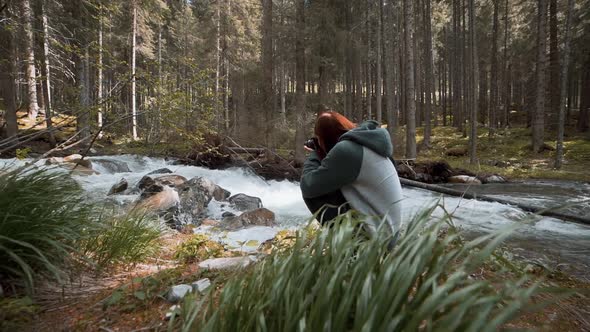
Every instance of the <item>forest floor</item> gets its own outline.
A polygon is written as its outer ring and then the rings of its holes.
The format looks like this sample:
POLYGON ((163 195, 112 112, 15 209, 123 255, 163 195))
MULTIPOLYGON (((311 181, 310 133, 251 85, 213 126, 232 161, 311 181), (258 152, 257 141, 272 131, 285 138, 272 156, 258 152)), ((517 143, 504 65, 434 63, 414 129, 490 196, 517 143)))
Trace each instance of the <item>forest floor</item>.
MULTIPOLYGON (((445 160, 454 168, 460 168, 469 170, 477 174, 498 174, 510 179, 557 179, 590 182, 590 173, 587 169, 590 165, 590 133, 580 134, 566 134, 564 145, 564 162, 561 170, 554 170, 555 150, 547 149, 537 154, 531 152, 531 145, 530 128, 513 128, 498 130, 493 137, 489 137, 487 128, 480 128, 478 132, 477 163, 473 165, 469 163, 469 139, 463 136, 461 132, 451 127, 435 127, 432 132, 430 148, 420 148, 423 137, 423 128, 417 128, 417 138, 419 149, 417 161, 445 160)), ((556 141, 545 140, 547 147, 553 149, 556 145, 556 141)), ((399 149, 395 155, 402 158, 403 150, 399 149)), ((557 137, 552 133, 547 133, 545 137, 557 137)), ((402 131, 396 136, 404 137, 402 131)), ((575 129, 568 132, 575 133, 575 129)))
MULTIPOLYGON (((74 280, 66 287, 42 293, 43 300, 33 310, 14 312, 19 324, 11 326, 25 331, 163 331, 169 328, 169 322, 164 318, 172 305, 165 300, 165 294, 172 285, 193 282, 202 278, 209 278, 214 286, 214 292, 218 293, 230 278, 239 275, 240 271, 230 272, 217 272, 198 269, 197 263, 183 264, 174 261, 173 255, 179 244, 190 239, 190 235, 171 233, 164 238, 162 248, 157 256, 145 262, 123 270, 118 269, 101 276, 89 276, 74 280)), ((533 296, 533 302, 523 307, 522 315, 508 324, 505 328, 532 329, 542 331, 590 331, 590 300, 590 280, 583 281, 571 278, 558 272, 551 272, 534 267, 528 267, 529 272, 542 283, 543 287, 552 288, 553 292, 549 291, 533 296), (569 297, 564 297, 564 292, 569 292, 569 297), (540 310, 536 305, 543 305, 540 310)), ((518 273, 503 269, 491 262, 485 264, 476 272, 469 276, 474 279, 486 280, 492 283, 500 283, 509 278, 518 280, 518 273)))

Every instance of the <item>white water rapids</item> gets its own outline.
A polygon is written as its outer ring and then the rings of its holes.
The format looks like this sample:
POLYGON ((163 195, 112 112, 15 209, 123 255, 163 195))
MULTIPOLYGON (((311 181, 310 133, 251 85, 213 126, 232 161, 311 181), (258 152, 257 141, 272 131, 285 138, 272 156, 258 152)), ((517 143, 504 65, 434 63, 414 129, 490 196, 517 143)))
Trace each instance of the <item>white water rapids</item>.
MULTIPOLYGON (((446 196, 423 190, 411 188, 404 188, 403 214, 404 220, 408 220, 420 210, 431 206, 440 200, 446 211, 452 213, 455 224, 471 235, 488 233, 517 223, 521 225, 507 242, 515 255, 542 262, 550 267, 563 266, 578 276, 583 276, 590 271, 590 226, 561 221, 553 218, 534 216, 516 208, 498 203, 492 203, 446 196)), ((148 172, 165 167, 188 179, 198 176, 206 177, 233 194, 242 193, 260 198, 264 206, 277 214, 278 226, 273 228, 259 226, 235 232, 212 233, 214 236, 232 246, 248 250, 254 249, 258 243, 273 237, 279 229, 294 228, 306 224, 311 216, 304 203, 297 183, 285 181, 265 181, 244 169, 212 170, 198 167, 173 165, 163 159, 128 155, 112 156, 88 157, 93 163, 93 169, 101 173, 88 176, 74 176, 93 200, 104 200, 111 186, 123 178, 127 179, 131 188, 148 172), (126 163, 131 172, 114 173, 99 160, 107 160, 126 163)), ((221 219, 221 203, 213 201, 209 206, 210 219, 221 219)), ((17 166, 25 162, 12 159, 0 160, 0 168, 17 166)), ((111 197, 121 203, 137 200, 137 195, 120 195, 111 197)), ((444 216, 444 210, 439 207, 434 212, 434 216, 444 216)), ((207 226, 196 228, 196 232, 212 232, 207 226)), ((577 197, 577 199, 584 199, 589 197, 577 197)))

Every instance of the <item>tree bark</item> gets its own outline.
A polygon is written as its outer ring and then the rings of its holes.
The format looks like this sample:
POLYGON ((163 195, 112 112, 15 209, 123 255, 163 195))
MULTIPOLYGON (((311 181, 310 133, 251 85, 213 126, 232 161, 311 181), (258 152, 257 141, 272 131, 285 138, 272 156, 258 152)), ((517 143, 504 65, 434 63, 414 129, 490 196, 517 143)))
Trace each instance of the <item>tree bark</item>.
POLYGON ((547 0, 538 0, 538 30, 537 53, 536 87, 536 97, 535 108, 532 120, 532 146, 533 152, 538 153, 542 149, 544 142, 544 128, 545 106, 545 99, 546 87, 545 83, 546 65, 546 27, 547 5, 547 0))
POLYGON ((430 146, 431 136, 432 97, 432 95, 434 88, 432 84, 433 70, 432 66, 433 62, 432 42, 431 13, 431 7, 430 0, 425 0, 425 20, 424 25, 426 30, 425 33, 426 44, 425 73, 425 94, 424 119, 425 123, 424 128, 424 137, 423 144, 426 148, 430 146))
POLYGON ((385 70, 385 78, 386 114, 386 118, 388 131, 392 140, 395 136, 397 128, 396 116, 395 112, 396 108, 395 91, 395 58, 394 54, 395 47, 393 39, 397 35, 397 31, 394 31, 392 22, 394 22, 393 11, 393 5, 390 1, 385 8, 384 5, 384 1, 380 0, 380 5, 382 9, 382 23, 383 33, 382 34, 384 50, 385 70), (391 27, 391 31, 387 28, 387 27, 391 27), (386 23, 390 21, 390 25, 386 23))
MULTIPOLYGON (((97 68, 98 66, 97 89, 97 125, 101 131, 103 124, 103 21, 102 2, 99 8, 99 14, 98 21, 99 19, 98 42, 98 61, 97 68)), ((99 134, 98 138, 102 138, 103 135, 102 130, 99 134)))
POLYGON ((21 0, 21 7, 23 19, 23 31, 25 51, 26 65, 27 96, 28 98, 28 115, 32 125, 35 123, 39 108, 37 98, 36 73, 34 47, 34 36, 32 22, 32 13, 30 0, 21 0))
POLYGON ((582 75, 581 83, 579 87, 580 91, 575 94, 580 97, 579 106, 578 130, 581 132, 587 132, 590 126, 590 121, 589 117, 590 113, 590 93, 587 92, 590 91, 590 55, 586 55, 586 62, 583 66, 584 70, 582 75))
POLYGON ((371 50, 371 21, 370 6, 371 0, 366 0, 366 29, 365 33, 366 41, 366 65, 365 78, 366 100, 366 118, 368 119, 372 118, 372 85, 371 62, 371 56, 370 58, 371 50))
POLYGON ((302 165, 305 159, 305 155, 303 145, 305 138, 306 112, 305 89, 305 46, 304 42, 305 18, 305 0, 297 0, 296 5, 296 18, 297 22, 295 51, 296 71, 296 107, 297 117, 295 137, 295 160, 302 165))
POLYGON ((511 66, 509 62, 508 53, 509 27, 509 8, 510 8, 508 0, 505 0, 505 21, 504 50, 503 54, 504 74, 504 108, 502 124, 505 127, 509 126, 510 107, 511 101, 511 83, 512 73, 510 72, 511 66))
POLYGON ((492 45, 490 57, 491 69, 490 96, 489 121, 489 137, 493 136, 497 127, 498 94, 498 55, 497 57, 498 49, 498 35, 499 17, 498 19, 499 11, 499 0, 493 0, 494 11, 493 14, 492 41, 492 45))
POLYGON ((472 67, 470 74, 470 95, 471 117, 470 122, 471 122, 470 145, 470 163, 475 164, 477 160, 477 115, 478 113, 477 108, 478 104, 476 99, 477 95, 477 86, 476 82, 477 74, 477 57, 475 21, 476 17, 475 18, 474 0, 469 0, 470 43, 470 63, 472 67))
POLYGON ((376 105, 375 109, 376 113, 376 120, 380 123, 382 123, 382 101, 383 79, 382 59, 383 39, 382 33, 383 21, 383 4, 381 0, 379 2, 378 10, 376 38, 376 82, 375 86, 376 100, 376 105))
POLYGON ((47 2, 48 1, 44 0, 41 7, 42 13, 43 39, 44 74, 45 78, 44 98, 45 100, 45 116, 48 136, 49 138, 49 143, 51 148, 55 147, 56 145, 55 137, 53 132, 52 123, 52 114, 51 89, 49 53, 49 39, 47 11, 47 2))
POLYGON ((273 144, 272 139, 272 133, 274 128, 273 103, 274 88, 273 59, 273 39, 272 41, 273 29, 272 19, 273 5, 272 0, 262 0, 263 9, 262 18, 262 71, 263 73, 262 94, 264 109, 266 117, 265 122, 266 127, 265 134, 265 142, 267 147, 271 148, 273 144))
POLYGON ((132 50, 131 73, 131 101, 132 123, 132 136, 133 140, 138 140, 137 127, 137 121, 136 98, 136 58, 137 46, 136 42, 137 30, 137 5, 135 0, 132 5, 132 50))
POLYGON ((565 104, 566 88, 568 80, 568 73, 570 53, 571 33, 571 19, 574 8, 574 0, 568 0, 568 2, 564 32, 564 48, 561 75, 561 86, 559 106, 558 129, 558 134, 556 146, 556 153, 555 168, 558 169, 562 168, 564 151, 563 146, 565 126, 565 104))
POLYGON ((414 0, 404 0, 404 16, 405 20, 404 24, 405 32, 405 47, 406 51, 405 64, 405 72, 406 80, 405 91, 407 107, 406 128, 406 158, 411 159, 415 159, 417 154, 416 147, 416 102, 415 98, 414 65, 414 7, 413 9, 414 0))
MULTIPOLYGON (((8 25, 10 14, 10 9, 6 7, 0 15, 0 83, 1 96, 4 102, 6 129, 4 133, 6 138, 17 136, 18 128, 16 111, 15 88, 15 74, 14 61, 15 55, 13 51, 13 38, 12 31, 8 25)), ((0 126, 0 128, 0 134, 2 131, 0 126)))
POLYGON ((555 121, 558 120, 560 109, 560 71, 558 39, 557 0, 549 0, 549 61, 550 81, 548 87, 548 94, 550 98, 550 108, 548 122, 548 126, 554 129, 558 123, 555 121))
POLYGON ((216 32, 216 40, 215 59, 216 63, 215 76, 215 89, 214 93, 215 97, 214 105, 215 115, 217 126, 217 130, 220 131, 221 127, 222 115, 220 111, 220 100, 219 95, 220 87, 221 53, 221 4, 221 0, 216 0, 215 16, 216 32))

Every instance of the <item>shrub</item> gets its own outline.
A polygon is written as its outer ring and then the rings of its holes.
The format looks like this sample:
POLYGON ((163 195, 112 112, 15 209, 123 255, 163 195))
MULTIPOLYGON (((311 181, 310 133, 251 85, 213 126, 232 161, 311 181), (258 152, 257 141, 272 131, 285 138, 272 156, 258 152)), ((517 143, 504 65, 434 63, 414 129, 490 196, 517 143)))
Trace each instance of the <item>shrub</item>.
POLYGON ((217 331, 252 331, 256 330, 285 331, 303 330, 366 331, 466 330, 481 331, 493 331, 516 315, 536 288, 536 284, 529 288, 522 287, 524 278, 515 282, 507 281, 493 285, 486 281, 470 280, 469 275, 489 257, 508 232, 482 237, 463 244, 456 232, 439 233, 444 221, 427 224, 432 209, 418 216, 409 224, 405 234, 400 237, 393 251, 387 251, 388 237, 380 234, 369 239, 358 234, 363 230, 350 212, 342 216, 333 228, 324 228, 308 246, 305 238, 299 237, 292 251, 286 254, 272 254, 254 267, 235 277, 226 284, 221 292, 198 302, 187 298, 180 313, 182 330, 217 331))
POLYGON ((223 253, 224 249, 222 245, 216 242, 211 240, 206 236, 202 234, 195 234, 188 240, 180 244, 176 249, 174 256, 174 258, 183 263, 189 263, 206 259, 212 257, 219 257, 223 253))
POLYGON ((91 216, 93 211, 92 206, 84 202, 81 188, 73 180, 58 173, 50 173, 38 169, 20 170, 0 174, 0 278, 5 282, 25 286, 29 293, 33 291, 35 280, 42 276, 61 280, 64 275, 64 266, 71 257, 70 253, 74 250, 73 245, 92 227, 91 216))

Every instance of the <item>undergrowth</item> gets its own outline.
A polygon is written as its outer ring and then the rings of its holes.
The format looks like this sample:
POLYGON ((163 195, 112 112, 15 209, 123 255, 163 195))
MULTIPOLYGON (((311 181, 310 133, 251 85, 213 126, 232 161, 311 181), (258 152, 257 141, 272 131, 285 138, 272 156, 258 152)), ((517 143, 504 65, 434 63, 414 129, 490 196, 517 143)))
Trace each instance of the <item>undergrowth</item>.
POLYGON ((104 213, 95 204, 88 202, 81 188, 73 179, 61 172, 28 167, 10 171, 4 169, 0 174, 0 286, 11 291, 11 295, 20 295, 23 289, 29 295, 33 295, 40 280, 63 282, 74 273, 83 269, 103 269, 111 265, 136 263, 151 255, 157 248, 161 230, 154 220, 142 214, 131 213, 120 216, 104 213))
POLYGON ((292 250, 274 252, 259 264, 229 280, 220 293, 212 292, 202 300, 190 296, 183 301, 178 318, 174 316, 169 328, 185 331, 318 331, 322 330, 345 331, 451 331, 455 330, 494 331, 518 315, 538 288, 538 284, 523 286, 530 280, 525 276, 517 280, 503 280, 493 285, 489 281, 472 279, 470 275, 490 257, 495 249, 511 231, 504 231, 463 243, 458 232, 439 232, 445 221, 428 223, 433 208, 419 215, 412 221, 392 251, 386 250, 390 239, 383 233, 369 239, 360 235, 359 219, 350 212, 338 218, 333 227, 323 229, 311 240, 299 234, 292 250))

